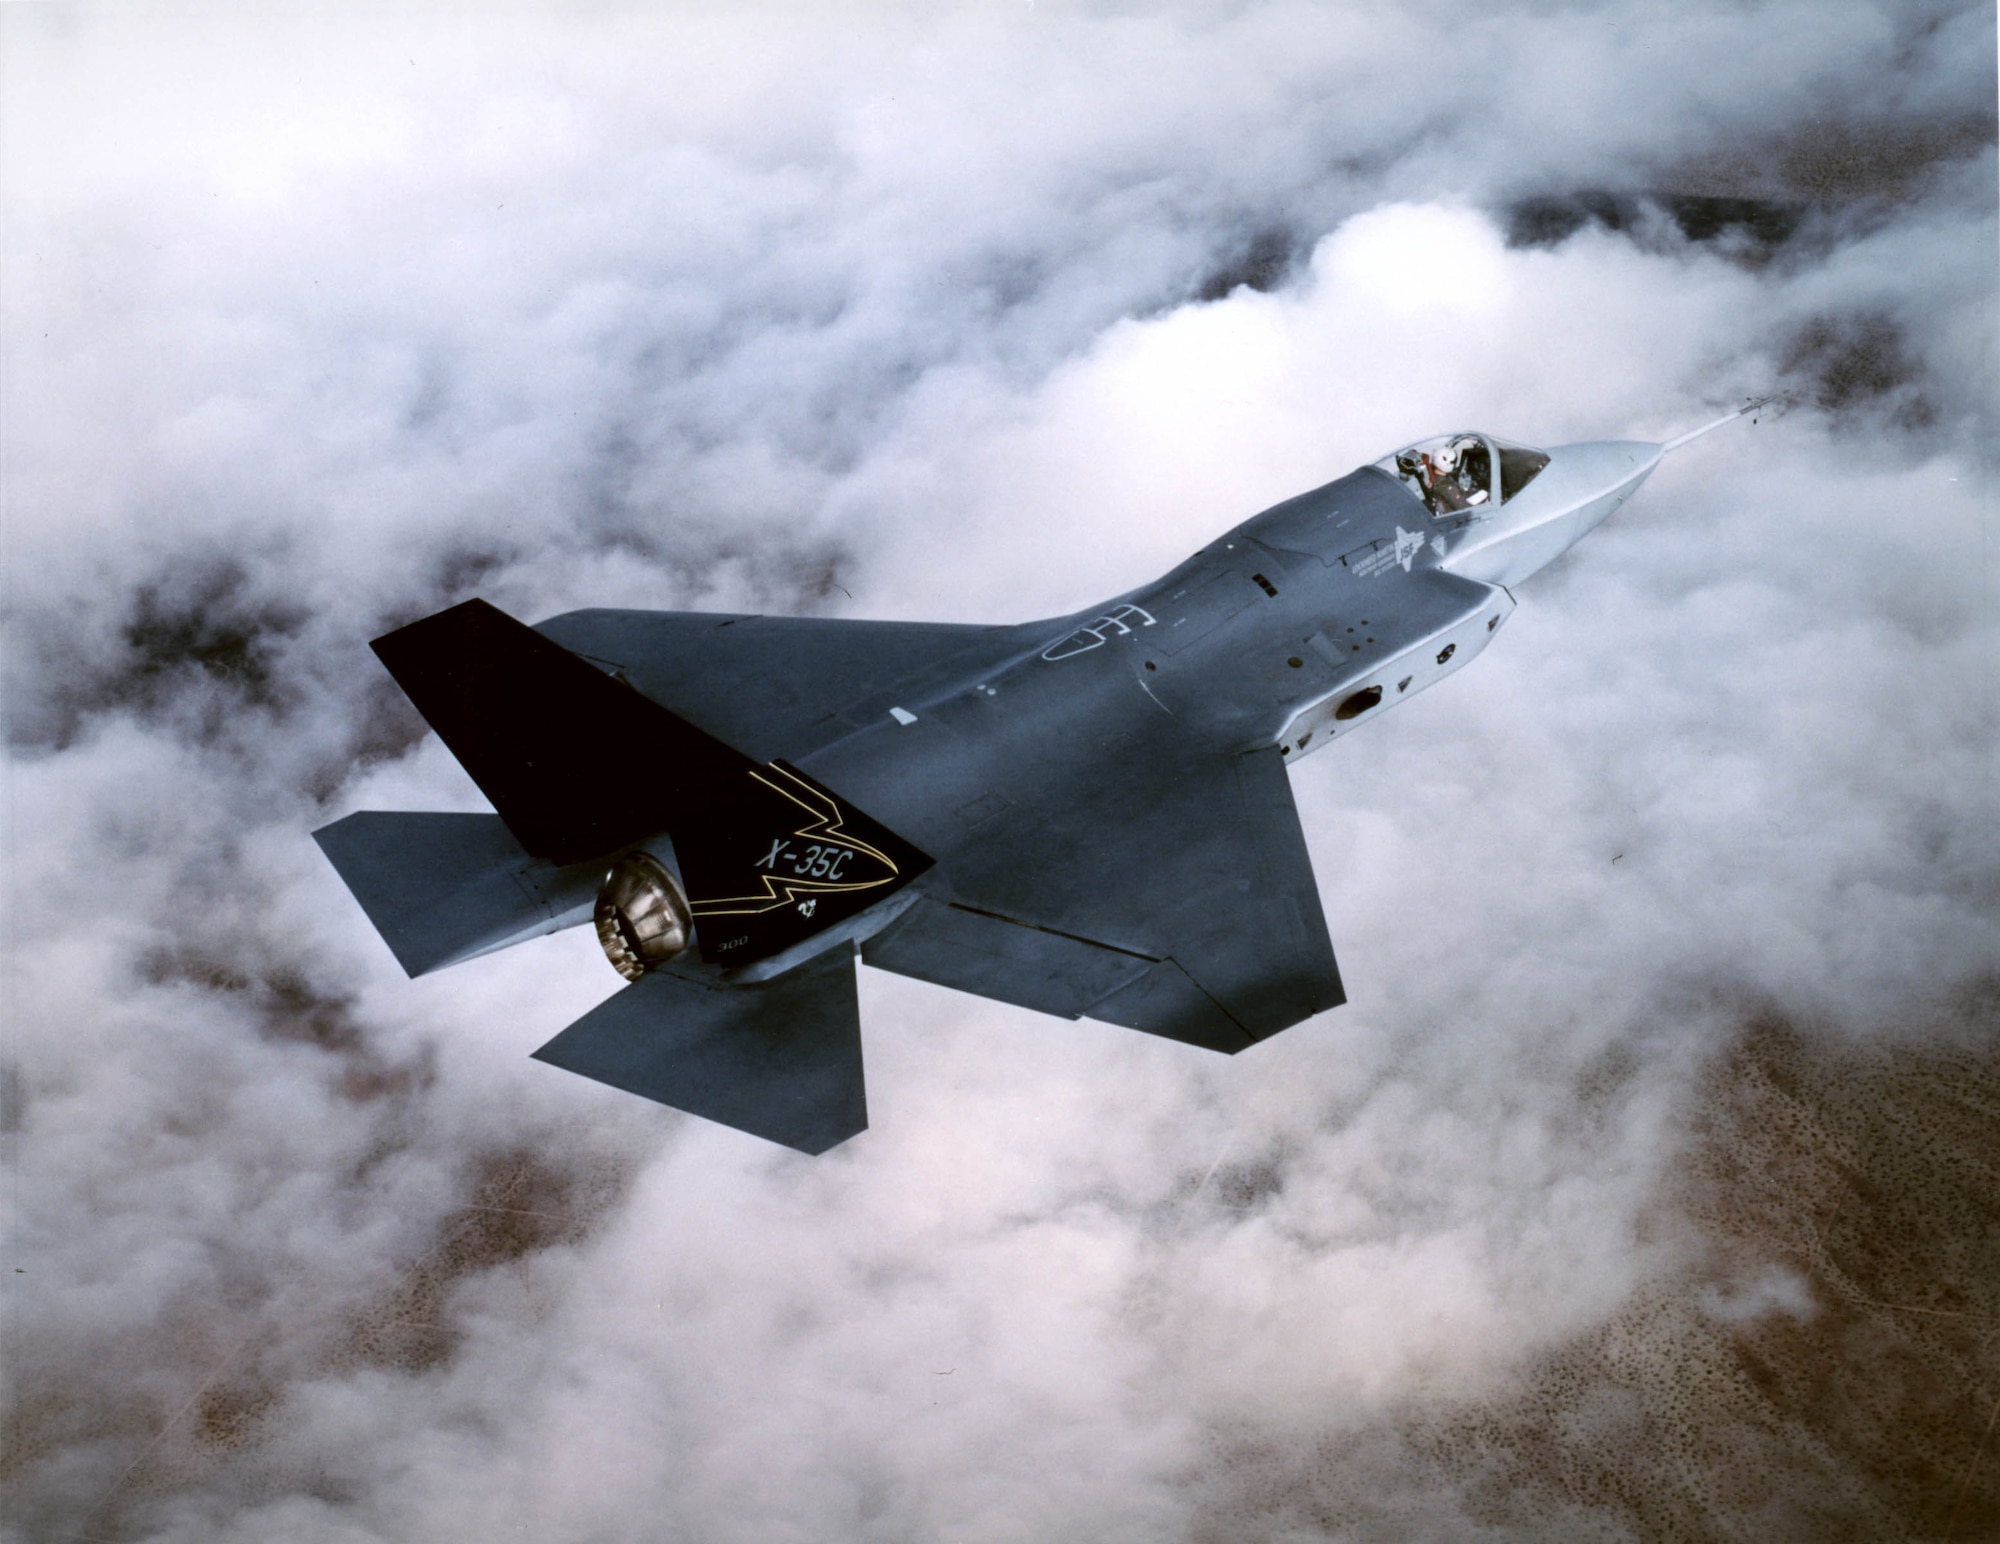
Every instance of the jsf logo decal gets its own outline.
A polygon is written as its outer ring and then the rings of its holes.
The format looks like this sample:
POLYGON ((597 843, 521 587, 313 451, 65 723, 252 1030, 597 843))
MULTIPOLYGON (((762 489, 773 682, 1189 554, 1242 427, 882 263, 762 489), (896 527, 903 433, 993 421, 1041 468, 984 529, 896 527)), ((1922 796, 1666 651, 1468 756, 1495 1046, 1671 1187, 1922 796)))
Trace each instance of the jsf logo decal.
POLYGON ((1058 661, 1101 647, 1112 635, 1128 635, 1134 631, 1134 625, 1145 627, 1155 625, 1155 618, 1137 605, 1125 604, 1113 608, 1111 612, 1066 636, 1043 651, 1041 658, 1046 661, 1058 661))

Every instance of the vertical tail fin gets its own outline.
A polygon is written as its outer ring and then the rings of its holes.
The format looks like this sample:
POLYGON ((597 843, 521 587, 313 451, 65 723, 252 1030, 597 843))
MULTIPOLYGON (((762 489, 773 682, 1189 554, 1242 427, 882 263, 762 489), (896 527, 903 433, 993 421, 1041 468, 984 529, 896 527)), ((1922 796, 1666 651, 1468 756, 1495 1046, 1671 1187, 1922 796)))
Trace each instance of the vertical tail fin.
POLYGON ((374 640, 371 648, 475 781, 526 852, 560 865, 600 856, 660 831, 670 810, 700 805, 718 784, 755 766, 748 758, 482 600, 471 600, 374 640))
POLYGON ((375 653, 476 782, 526 853, 561 867, 604 857, 666 831, 672 838, 704 958, 732 966, 768 957, 872 905, 930 867, 933 860, 810 778, 781 762, 763 766, 484 601, 474 599, 374 640, 375 653))

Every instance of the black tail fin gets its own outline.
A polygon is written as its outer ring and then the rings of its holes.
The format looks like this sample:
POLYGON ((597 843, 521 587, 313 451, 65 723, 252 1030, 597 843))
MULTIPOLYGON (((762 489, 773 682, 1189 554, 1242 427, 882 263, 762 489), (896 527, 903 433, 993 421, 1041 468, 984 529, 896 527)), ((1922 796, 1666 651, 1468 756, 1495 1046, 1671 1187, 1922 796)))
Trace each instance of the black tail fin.
POLYGON ((527 853, 560 866, 606 857, 665 831, 673 840, 704 958, 732 965, 767 957, 875 903, 932 865, 928 857, 797 770, 780 763, 763 766, 482 600, 472 600, 379 638, 371 647, 468 772, 527 853))
POLYGON ((701 803, 716 784, 755 765, 747 758, 486 602, 474 599, 372 641, 373 650, 488 798, 527 853, 561 865, 601 856, 661 831, 667 811, 701 803))

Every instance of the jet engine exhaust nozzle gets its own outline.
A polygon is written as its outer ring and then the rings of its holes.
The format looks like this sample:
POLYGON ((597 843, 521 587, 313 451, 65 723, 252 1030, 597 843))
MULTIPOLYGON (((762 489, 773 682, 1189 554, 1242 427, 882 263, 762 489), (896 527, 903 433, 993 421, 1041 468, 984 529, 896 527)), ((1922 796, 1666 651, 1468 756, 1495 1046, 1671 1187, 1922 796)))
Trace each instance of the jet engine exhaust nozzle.
POLYGON ((628 980, 637 981, 650 970, 671 960, 689 945, 693 922, 690 906, 679 883, 665 865, 643 849, 623 857, 611 869, 599 893, 593 917, 599 940, 611 964, 628 980))

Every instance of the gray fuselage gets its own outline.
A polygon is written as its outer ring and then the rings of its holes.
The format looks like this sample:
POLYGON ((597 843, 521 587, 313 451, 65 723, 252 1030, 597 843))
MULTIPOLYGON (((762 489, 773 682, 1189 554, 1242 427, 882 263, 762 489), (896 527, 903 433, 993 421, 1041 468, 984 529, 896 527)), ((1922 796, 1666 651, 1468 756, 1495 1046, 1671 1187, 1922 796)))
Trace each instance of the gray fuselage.
POLYGON ((1556 448, 1526 488, 1489 506, 1438 516, 1395 476, 1374 464, 1266 510, 1233 529, 1158 579, 1072 616, 1003 630, 981 664, 903 685, 898 698, 843 714, 856 728, 800 763, 944 858, 983 799, 1019 798, 1047 778, 1088 776, 1086 751, 1138 750, 1165 719, 1222 749, 1246 753, 1274 746, 1293 760, 1341 738, 1464 665, 1483 649, 1515 606, 1508 587, 1550 562, 1621 504, 1658 463, 1660 446, 1639 442, 1597 442, 1556 448))

